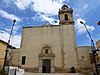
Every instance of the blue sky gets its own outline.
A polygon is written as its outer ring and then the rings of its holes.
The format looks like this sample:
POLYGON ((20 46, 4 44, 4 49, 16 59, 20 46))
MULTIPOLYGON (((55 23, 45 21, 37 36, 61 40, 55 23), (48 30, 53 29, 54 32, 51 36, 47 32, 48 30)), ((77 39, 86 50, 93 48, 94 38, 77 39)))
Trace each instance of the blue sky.
POLYGON ((85 29, 83 25, 78 22, 83 21, 86 25, 94 40, 94 42, 95 42, 100 39, 100 26, 97 25, 97 23, 100 19, 100 0, 0 0, 0 39, 7 41, 8 39, 12 24, 13 19, 15 19, 18 21, 15 24, 13 32, 13 35, 11 40, 11 44, 16 47, 20 47, 21 36, 22 32, 22 27, 29 26, 37 26, 42 25, 46 22, 48 22, 55 25, 59 23, 58 16, 58 11, 61 6, 65 4, 72 8, 74 12, 73 11, 73 16, 75 23, 75 29, 76 33, 77 45, 84 46, 90 45, 90 40, 85 29), (57 21, 57 23, 54 22, 57 21))

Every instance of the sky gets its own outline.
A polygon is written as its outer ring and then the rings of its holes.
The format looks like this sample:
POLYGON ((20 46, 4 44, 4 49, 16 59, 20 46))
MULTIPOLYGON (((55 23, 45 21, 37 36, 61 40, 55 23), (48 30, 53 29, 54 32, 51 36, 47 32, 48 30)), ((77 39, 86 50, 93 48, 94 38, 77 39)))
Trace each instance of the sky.
POLYGON ((84 29, 84 25, 80 24, 80 21, 82 21, 84 22, 92 37, 95 44, 100 38, 100 26, 96 24, 100 19, 100 0, 0 0, 0 39, 4 41, 8 42, 9 35, 11 31, 12 23, 13 25, 13 20, 16 19, 16 23, 15 23, 12 35, 10 44, 18 48, 20 47, 21 40, 22 34, 22 27, 31 26, 40 26, 46 23, 47 22, 51 23, 49 24, 58 25, 59 23, 58 14, 59 8, 60 8, 65 4, 70 8, 74 9, 73 10, 73 16, 75 24, 74 27, 75 27, 76 37, 76 42, 77 46, 90 46, 91 44, 90 39, 85 28, 84 29), (57 21, 57 23, 54 22, 57 21))

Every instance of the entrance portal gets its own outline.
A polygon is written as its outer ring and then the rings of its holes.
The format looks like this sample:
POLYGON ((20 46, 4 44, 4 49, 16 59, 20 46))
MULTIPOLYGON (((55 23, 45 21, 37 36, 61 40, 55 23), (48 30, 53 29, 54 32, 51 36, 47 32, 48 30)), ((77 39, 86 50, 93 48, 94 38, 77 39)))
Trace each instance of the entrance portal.
POLYGON ((42 73, 50 73, 51 67, 51 60, 49 59, 43 59, 42 66, 42 73))

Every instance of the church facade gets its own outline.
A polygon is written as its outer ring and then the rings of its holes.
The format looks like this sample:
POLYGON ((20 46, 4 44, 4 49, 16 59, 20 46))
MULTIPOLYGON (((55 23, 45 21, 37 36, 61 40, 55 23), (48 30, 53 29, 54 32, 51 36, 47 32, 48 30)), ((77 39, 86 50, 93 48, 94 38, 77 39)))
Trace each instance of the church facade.
POLYGON ((76 40, 74 27, 73 14, 73 10, 66 5, 63 5, 61 9, 60 8, 58 13, 59 19, 59 25, 53 25, 49 24, 41 26, 27 27, 23 27, 23 31, 21 44, 21 48, 19 49, 13 50, 11 51, 12 55, 11 54, 12 60, 12 64, 10 65, 19 66, 25 69, 25 71, 31 72, 44 73, 55 73, 70 72, 74 72, 74 73, 79 71, 80 66, 79 62, 80 59, 84 59, 86 62, 87 66, 84 67, 91 67, 90 63, 88 62, 90 61, 89 57, 90 47, 79 47, 77 48, 76 44, 76 40))

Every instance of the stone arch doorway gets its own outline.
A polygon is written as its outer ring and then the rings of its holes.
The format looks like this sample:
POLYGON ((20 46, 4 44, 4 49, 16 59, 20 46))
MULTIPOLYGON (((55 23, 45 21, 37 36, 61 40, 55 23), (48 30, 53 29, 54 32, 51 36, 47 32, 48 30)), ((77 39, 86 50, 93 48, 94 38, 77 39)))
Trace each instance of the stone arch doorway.
POLYGON ((42 73, 53 73, 54 71, 54 58, 55 56, 51 49, 51 47, 50 47, 47 45, 43 47, 40 54, 39 55, 39 72, 42 73))

